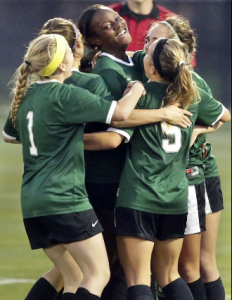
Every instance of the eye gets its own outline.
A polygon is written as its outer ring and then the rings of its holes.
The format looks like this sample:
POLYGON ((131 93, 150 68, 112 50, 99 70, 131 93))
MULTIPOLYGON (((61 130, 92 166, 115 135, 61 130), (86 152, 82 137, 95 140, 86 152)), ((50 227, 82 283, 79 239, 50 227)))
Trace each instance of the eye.
POLYGON ((105 29, 109 29, 112 28, 111 24, 107 24, 109 25, 105 26, 105 29))

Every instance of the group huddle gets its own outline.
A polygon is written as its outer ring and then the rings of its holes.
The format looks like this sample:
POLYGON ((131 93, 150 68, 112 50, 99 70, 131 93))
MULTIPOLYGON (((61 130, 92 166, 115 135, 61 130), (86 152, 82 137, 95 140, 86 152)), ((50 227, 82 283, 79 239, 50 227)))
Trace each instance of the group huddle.
POLYGON ((16 73, 11 110, 3 131, 4 140, 9 143, 22 144, 24 167, 21 201, 24 224, 32 249, 43 249, 55 267, 38 280, 29 293, 25 300, 95 300, 99 299, 108 300, 225 300, 225 292, 217 266, 215 251, 223 200, 218 169, 211 145, 206 141, 206 134, 215 132, 226 122, 230 121, 230 113, 222 104, 214 99, 209 86, 193 69, 192 63, 196 49, 196 37, 187 20, 179 16, 173 16, 153 24, 149 30, 141 50, 134 53, 126 51, 132 40, 125 20, 113 9, 100 5, 95 5, 84 11, 77 26, 72 21, 61 18, 50 19, 44 24, 37 38, 30 43, 23 62, 16 73))

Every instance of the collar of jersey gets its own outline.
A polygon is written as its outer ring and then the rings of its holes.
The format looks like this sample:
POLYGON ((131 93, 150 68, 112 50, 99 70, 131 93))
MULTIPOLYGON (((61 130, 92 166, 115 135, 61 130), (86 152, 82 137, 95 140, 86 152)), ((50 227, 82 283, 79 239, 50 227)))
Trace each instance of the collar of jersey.
POLYGON ((134 64, 132 60, 129 56, 127 56, 129 61, 129 63, 126 62, 113 56, 113 55, 106 53, 102 52, 100 56, 106 56, 119 63, 123 64, 127 66, 134 66, 134 64))
POLYGON ((54 83, 60 83, 61 84, 58 80, 54 79, 50 79, 52 80, 40 81, 35 82, 38 84, 54 83))
POLYGON ((73 69, 70 71, 75 72, 81 73, 80 72, 77 68, 72 68, 73 69))

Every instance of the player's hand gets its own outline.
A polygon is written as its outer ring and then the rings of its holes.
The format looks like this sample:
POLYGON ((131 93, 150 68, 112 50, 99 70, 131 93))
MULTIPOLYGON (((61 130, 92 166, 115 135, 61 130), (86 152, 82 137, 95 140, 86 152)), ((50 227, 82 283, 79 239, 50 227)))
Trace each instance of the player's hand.
POLYGON ((165 113, 165 121, 173 125, 175 125, 179 126, 183 128, 187 128, 191 126, 192 124, 191 120, 187 117, 190 117, 194 115, 190 112, 184 109, 182 109, 178 107, 180 105, 176 104, 178 105, 171 105, 164 108, 163 109, 165 113))
POLYGON ((143 86, 144 90, 141 96, 145 96, 146 95, 146 91, 142 82, 138 81, 132 81, 128 84, 127 89, 124 93, 126 93, 127 94, 131 89, 134 85, 135 84, 139 84, 143 86))
POLYGON ((96 64, 97 64, 97 60, 98 60, 102 52, 100 51, 97 53, 96 54, 93 59, 92 62, 92 68, 93 70, 96 64))

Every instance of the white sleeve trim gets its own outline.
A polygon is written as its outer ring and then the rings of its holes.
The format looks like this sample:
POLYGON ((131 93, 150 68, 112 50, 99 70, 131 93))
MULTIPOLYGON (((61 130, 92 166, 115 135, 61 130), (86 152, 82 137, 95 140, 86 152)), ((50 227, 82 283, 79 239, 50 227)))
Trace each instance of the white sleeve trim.
POLYGON ((219 116, 213 124, 212 122, 212 126, 213 126, 221 119, 225 112, 225 108, 224 105, 220 104, 222 105, 222 112, 219 116))
POLYGON ((3 131, 3 134, 7 139, 12 140, 16 140, 16 137, 9 136, 9 135, 4 132, 6 131, 3 131))
POLYGON ((109 112, 107 116, 106 122, 104 123, 109 124, 110 124, 114 113, 117 106, 117 101, 112 101, 112 104, 110 108, 109 112))
POLYGON ((126 132, 122 130, 115 128, 110 127, 110 128, 106 131, 115 132, 125 137, 124 143, 129 143, 129 142, 131 138, 131 136, 126 132))

